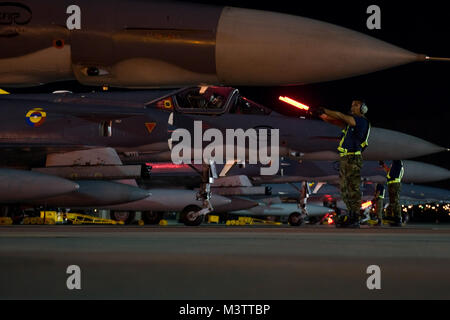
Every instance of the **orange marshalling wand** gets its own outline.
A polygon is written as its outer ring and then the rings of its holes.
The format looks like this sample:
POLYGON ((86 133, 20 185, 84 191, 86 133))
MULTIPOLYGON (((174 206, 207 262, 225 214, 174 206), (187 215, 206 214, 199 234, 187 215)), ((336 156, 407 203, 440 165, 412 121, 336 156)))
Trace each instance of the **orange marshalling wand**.
POLYGON ((364 203, 360 206, 362 207, 360 208, 365 209, 368 207, 372 205, 372 201, 368 201, 364 203))
POLYGON ((310 107, 297 101, 292 99, 288 97, 286 97, 280 96, 279 99, 280 100, 289 104, 297 108, 302 110, 306 110, 306 111, 310 109, 310 107))

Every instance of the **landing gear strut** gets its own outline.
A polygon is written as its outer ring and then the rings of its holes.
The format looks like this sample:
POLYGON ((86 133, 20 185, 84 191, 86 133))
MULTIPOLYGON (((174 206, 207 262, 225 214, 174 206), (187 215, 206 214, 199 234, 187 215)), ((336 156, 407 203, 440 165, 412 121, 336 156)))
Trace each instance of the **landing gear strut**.
POLYGON ((301 186, 300 188, 291 183, 291 186, 295 188, 299 193, 299 196, 297 202, 298 208, 300 209, 301 213, 296 213, 298 212, 291 213, 291 214, 288 219, 289 224, 293 226, 298 226, 302 224, 305 219, 308 215, 306 204, 307 204, 307 198, 308 198, 310 193, 311 193, 307 182, 306 181, 302 181, 301 186))
POLYGON ((210 201, 211 199, 211 185, 217 177, 218 179, 215 163, 213 160, 209 160, 208 164, 202 164, 202 183, 199 191, 197 194, 197 200, 202 201, 202 208, 195 206, 189 206, 185 208, 181 214, 181 219, 185 225, 192 226, 196 226, 200 225, 203 220, 204 216, 208 214, 213 211, 213 207, 210 201))

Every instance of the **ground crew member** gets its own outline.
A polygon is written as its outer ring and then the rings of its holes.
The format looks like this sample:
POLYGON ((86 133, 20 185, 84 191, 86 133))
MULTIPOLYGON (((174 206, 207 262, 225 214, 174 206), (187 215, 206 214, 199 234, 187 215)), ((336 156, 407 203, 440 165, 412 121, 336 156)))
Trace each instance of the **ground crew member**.
POLYGON ((389 168, 382 160, 380 163, 386 171, 387 175, 387 180, 389 199, 389 205, 386 216, 386 219, 390 221, 390 226, 402 226, 401 208, 400 201, 401 181, 403 176, 404 170, 403 162, 400 160, 394 160, 389 168))
POLYGON ((374 198, 373 200, 375 213, 377 217, 378 222, 379 223, 375 224, 379 226, 382 225, 383 215, 384 202, 385 192, 385 187, 384 183, 378 183, 376 187, 374 198))
POLYGON ((370 124, 368 120, 365 116, 368 110, 366 104, 360 100, 353 100, 350 115, 324 108, 320 108, 313 111, 313 115, 318 115, 325 121, 339 126, 343 128, 341 139, 338 148, 340 155, 340 184, 341 196, 348 209, 347 215, 341 215, 336 224, 337 227, 359 227, 361 200, 360 184, 361 180, 360 172, 362 167, 362 153, 367 146, 370 132, 370 124))

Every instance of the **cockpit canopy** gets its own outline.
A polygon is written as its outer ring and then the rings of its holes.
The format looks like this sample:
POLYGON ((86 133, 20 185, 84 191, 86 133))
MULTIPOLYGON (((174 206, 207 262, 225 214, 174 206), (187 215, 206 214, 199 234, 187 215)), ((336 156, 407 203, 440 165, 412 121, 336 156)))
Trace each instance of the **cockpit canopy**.
POLYGON ((237 89, 230 87, 213 87, 193 87, 180 90, 172 95, 154 102, 148 103, 160 109, 171 111, 175 110, 181 113, 211 115, 227 113, 234 114, 252 114, 267 115, 271 113, 271 110, 240 95, 237 89))

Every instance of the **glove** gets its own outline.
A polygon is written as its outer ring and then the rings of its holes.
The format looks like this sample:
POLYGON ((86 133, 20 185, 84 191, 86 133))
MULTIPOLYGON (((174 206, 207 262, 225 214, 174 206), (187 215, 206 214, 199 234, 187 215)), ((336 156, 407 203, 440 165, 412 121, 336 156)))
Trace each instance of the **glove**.
POLYGON ((314 117, 319 117, 323 114, 325 113, 325 112, 323 107, 318 107, 316 108, 311 108, 310 114, 314 117))

